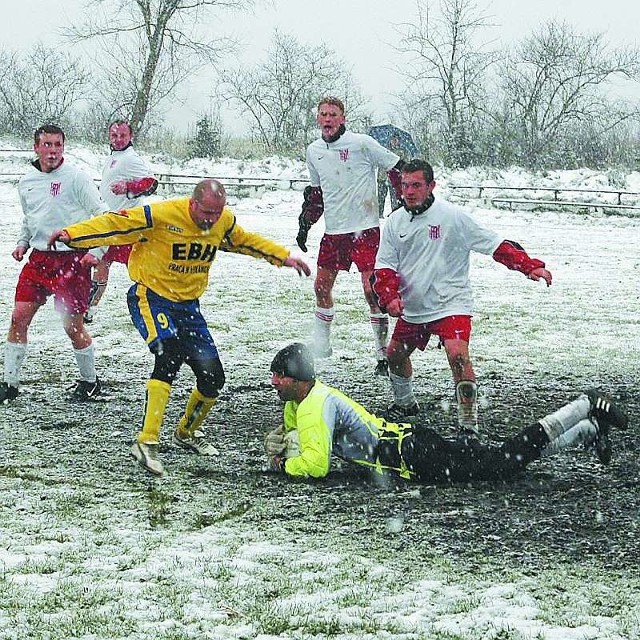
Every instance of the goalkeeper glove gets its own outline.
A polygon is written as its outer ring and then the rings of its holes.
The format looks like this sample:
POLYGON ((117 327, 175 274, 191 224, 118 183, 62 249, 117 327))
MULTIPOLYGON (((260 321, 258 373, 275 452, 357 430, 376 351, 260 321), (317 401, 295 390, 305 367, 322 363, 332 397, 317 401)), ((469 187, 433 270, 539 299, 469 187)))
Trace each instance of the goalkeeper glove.
POLYGON ((300 456, 301 452, 298 431, 295 429, 285 433, 284 438, 285 447, 283 455, 285 459, 287 459, 300 456))
POLYGON ((282 455, 286 447, 284 429, 282 426, 270 432, 265 436, 264 445, 267 456, 272 457, 282 455))

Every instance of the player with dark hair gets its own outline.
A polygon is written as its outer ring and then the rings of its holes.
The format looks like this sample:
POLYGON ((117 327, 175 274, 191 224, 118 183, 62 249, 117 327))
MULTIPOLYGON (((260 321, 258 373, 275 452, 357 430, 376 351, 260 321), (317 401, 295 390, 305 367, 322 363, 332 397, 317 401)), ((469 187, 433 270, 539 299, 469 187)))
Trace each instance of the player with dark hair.
POLYGON ((266 260, 272 264, 294 268, 299 273, 309 275, 311 271, 304 261, 291 255, 287 249, 257 234, 246 231, 238 224, 234 214, 226 205, 226 191, 219 181, 207 179, 197 184, 191 197, 169 200, 109 214, 68 227, 53 234, 49 242, 60 241, 75 247, 134 244, 127 268, 134 283, 128 293, 128 305, 133 322, 155 357, 155 366, 147 385, 142 429, 131 449, 133 457, 151 473, 162 476, 163 466, 157 455, 160 430, 174 379, 184 362, 193 370, 197 381, 173 435, 173 444, 187 451, 205 455, 217 453, 206 440, 200 426, 214 405, 225 382, 224 372, 217 349, 200 309, 199 299, 208 285, 209 271, 218 250, 248 255, 266 260))
POLYGON ((469 277, 471 251, 490 255, 509 269, 520 271, 532 280, 544 280, 549 287, 553 278, 542 261, 528 256, 522 246, 483 227, 464 209, 433 195, 435 184, 432 166, 424 160, 413 159, 401 168, 401 187, 404 206, 389 216, 383 231, 375 266, 372 287, 381 308, 398 319, 387 348, 389 374, 395 401, 387 410, 389 420, 402 420, 418 413, 419 407, 413 392, 411 355, 416 348, 424 350, 432 334, 437 335, 446 353, 453 377, 458 408, 458 421, 461 429, 477 431, 477 391, 476 378, 469 354, 472 310, 472 293, 469 277))
POLYGON ((392 472, 404 478, 430 483, 447 483, 492 480, 508 480, 520 473, 533 461, 562 449, 579 444, 591 445, 603 464, 609 464, 611 457, 610 428, 627 429, 628 418, 619 407, 597 390, 590 390, 499 444, 483 444, 473 437, 463 437, 453 440, 442 437, 434 430, 418 423, 413 424, 388 422, 370 413, 361 405, 343 393, 316 379, 313 358, 306 345, 294 343, 279 351, 271 364, 271 384, 284 402, 284 425, 268 433, 265 439, 265 448, 272 469, 282 471, 289 476, 321 478, 329 473, 332 455, 380 473, 392 472))
POLYGON ((54 296, 55 308, 61 313, 64 329, 72 344, 80 376, 71 396, 72 400, 80 401, 93 400, 100 394, 100 383, 96 375, 94 343, 83 322, 90 288, 90 271, 104 252, 101 248, 90 251, 62 248, 58 251, 49 251, 48 240, 53 231, 63 225, 70 224, 108 210, 89 176, 64 160, 65 131, 55 125, 44 125, 35 130, 34 137, 34 151, 37 157, 28 172, 18 183, 18 192, 24 218, 16 247, 11 256, 20 263, 31 250, 18 279, 14 306, 4 354, 4 382, 0 383, 0 402, 8 402, 17 399, 22 364, 27 352, 29 328, 35 315, 50 296, 54 296))
MULTIPOLYGON (((108 131, 111 153, 103 168, 100 186, 100 194, 111 211, 133 208, 141 204, 144 197, 155 193, 158 183, 147 163, 142 159, 133 146, 133 132, 130 124, 123 120, 116 120, 109 125, 108 131)), ((92 322, 99 303, 107 286, 110 267, 113 262, 127 264, 131 249, 130 245, 111 246, 94 269, 89 302, 89 308, 85 314, 85 322, 92 322)))
POLYGON ((307 147, 306 158, 311 185, 304 190, 304 201, 299 219, 298 245, 305 253, 308 232, 312 225, 324 214, 325 230, 320 244, 314 288, 316 297, 312 346, 315 356, 321 358, 331 356, 330 330, 335 314, 332 293, 338 271, 349 271, 354 262, 360 274, 365 298, 369 307, 377 361, 375 374, 387 375, 386 347, 388 330, 388 317, 380 309, 371 289, 370 279, 380 238, 379 220, 377 205, 377 169, 387 171, 395 187, 399 189, 399 167, 403 163, 397 155, 386 149, 370 136, 346 131, 344 105, 340 99, 333 97, 323 97, 318 104, 317 120, 322 136, 307 147))

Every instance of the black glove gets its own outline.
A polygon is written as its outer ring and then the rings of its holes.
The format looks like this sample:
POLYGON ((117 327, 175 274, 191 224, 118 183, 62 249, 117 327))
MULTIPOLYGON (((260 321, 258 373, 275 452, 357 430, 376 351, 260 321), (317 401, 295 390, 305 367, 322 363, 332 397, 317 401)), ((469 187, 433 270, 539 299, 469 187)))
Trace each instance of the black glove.
POLYGON ((305 254, 308 250, 306 245, 309 229, 310 228, 307 222, 302 219, 304 214, 301 214, 299 221, 299 229, 298 233, 296 237, 296 241, 299 247, 305 254))
POLYGON ((308 250, 306 244, 309 231, 312 225, 307 218, 304 210, 299 216, 299 229, 298 233, 296 237, 296 241, 299 247, 305 254, 308 250))
POLYGON ((320 187, 311 187, 310 185, 305 188, 303 193, 304 201, 302 207, 302 212, 299 217, 299 230, 295 240, 300 248, 305 254, 308 250, 306 244, 309 231, 311 227, 321 216, 324 210, 322 191, 320 187))

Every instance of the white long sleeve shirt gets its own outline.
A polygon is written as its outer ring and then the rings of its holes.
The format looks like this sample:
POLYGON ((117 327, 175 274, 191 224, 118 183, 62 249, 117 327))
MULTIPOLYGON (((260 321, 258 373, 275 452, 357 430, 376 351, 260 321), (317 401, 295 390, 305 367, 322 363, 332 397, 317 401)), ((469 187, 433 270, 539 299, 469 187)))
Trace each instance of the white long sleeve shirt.
MULTIPOLYGON (((23 222, 17 245, 46 252, 48 240, 53 232, 75 223, 110 210, 100 197, 98 190, 90 177, 80 169, 64 161, 59 167, 48 173, 41 172, 34 164, 18 183, 18 193, 23 212, 23 222)), ((56 251, 69 251, 72 249, 61 243, 57 243, 56 251)), ((90 251, 99 258, 104 251, 98 249, 90 251)))
POLYGON ((434 202, 424 213, 413 215, 403 208, 396 211, 389 217, 382 231, 375 269, 393 269, 400 277, 399 292, 404 304, 403 318, 408 322, 418 324, 432 322, 451 315, 472 315, 473 299, 469 275, 471 251, 492 255, 503 240, 498 234, 484 228, 465 210, 437 197, 434 202))
POLYGON ((399 162, 399 157, 381 145, 370 136, 347 131, 334 142, 326 142, 321 138, 308 145, 306 156, 311 185, 322 189, 324 207, 325 233, 332 235, 355 232, 379 226, 379 220, 377 194, 377 168, 389 170, 399 162))
POLYGON ((154 175, 146 161, 142 159, 133 147, 131 146, 121 151, 113 151, 107 159, 103 168, 100 186, 100 196, 113 212, 142 205, 144 196, 130 198, 125 194, 115 194, 110 190, 113 184, 122 180, 129 181, 136 180, 154 175))

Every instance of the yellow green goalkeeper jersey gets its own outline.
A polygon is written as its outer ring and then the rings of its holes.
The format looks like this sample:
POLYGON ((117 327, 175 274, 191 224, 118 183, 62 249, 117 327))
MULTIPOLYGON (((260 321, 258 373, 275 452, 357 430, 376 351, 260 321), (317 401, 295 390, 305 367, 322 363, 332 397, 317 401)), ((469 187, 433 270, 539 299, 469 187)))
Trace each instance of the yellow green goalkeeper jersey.
POLYGON ((289 476, 322 478, 329 473, 331 454, 344 460, 369 467, 380 473, 390 470, 408 478, 411 474, 400 454, 404 437, 411 432, 411 425, 390 423, 370 413, 361 405, 340 391, 316 379, 308 395, 300 402, 289 400, 284 405, 284 428, 286 432, 296 430, 298 434, 299 450, 295 456, 287 458, 284 464, 284 470, 289 476), (397 466, 392 465, 380 459, 379 445, 389 443, 397 453, 397 466))
POLYGON ((171 301, 177 302, 198 299, 206 289, 210 267, 218 250, 248 255, 264 259, 277 266, 282 266, 289 254, 286 248, 256 233, 246 231, 237 224, 235 216, 231 210, 225 207, 219 220, 208 230, 200 229, 193 221, 189 213, 189 197, 160 202, 117 212, 110 212, 64 228, 70 238, 69 247, 86 248, 109 245, 134 245, 128 263, 129 274, 132 279, 171 301))

